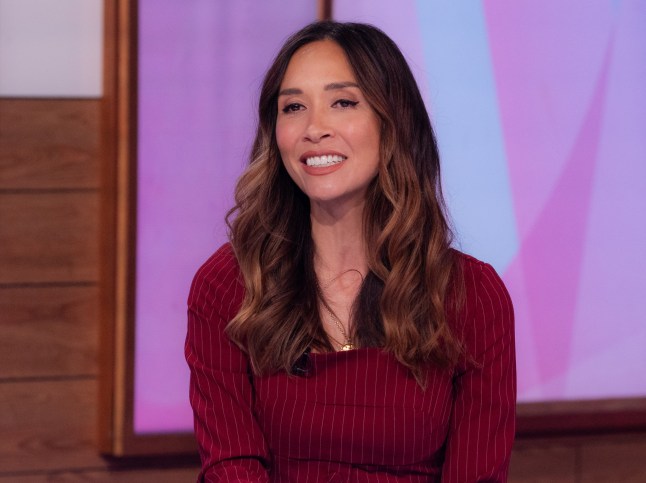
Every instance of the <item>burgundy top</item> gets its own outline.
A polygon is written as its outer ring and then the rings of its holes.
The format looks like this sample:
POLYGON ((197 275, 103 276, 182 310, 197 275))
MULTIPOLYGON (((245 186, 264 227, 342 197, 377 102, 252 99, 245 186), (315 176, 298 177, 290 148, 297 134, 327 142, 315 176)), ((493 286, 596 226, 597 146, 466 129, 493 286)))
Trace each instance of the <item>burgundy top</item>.
POLYGON ((466 288, 466 302, 459 314, 449 314, 449 322, 475 363, 462 363, 455 371, 430 369, 428 389, 422 390, 411 375, 394 357, 375 347, 342 352, 310 354, 309 370, 306 376, 289 376, 283 372, 263 377, 251 376, 248 359, 224 334, 224 328, 240 308, 244 293, 240 270, 229 244, 220 248, 196 273, 188 300, 188 331, 185 354, 191 371, 190 398, 195 418, 195 430, 203 465, 198 481, 266 481, 331 482, 440 481, 445 482, 506 481, 515 425, 516 382, 512 304, 504 285, 491 266, 460 253, 466 288))

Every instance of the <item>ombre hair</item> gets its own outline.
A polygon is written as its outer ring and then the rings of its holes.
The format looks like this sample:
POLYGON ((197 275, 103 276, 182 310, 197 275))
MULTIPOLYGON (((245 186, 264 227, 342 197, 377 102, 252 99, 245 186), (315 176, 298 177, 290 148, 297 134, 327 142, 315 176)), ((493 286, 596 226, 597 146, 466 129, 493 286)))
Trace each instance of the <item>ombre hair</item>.
POLYGON ((461 353, 461 348, 447 321, 447 307, 458 272, 440 184, 440 168, 437 144, 427 111, 412 73, 397 45, 379 29, 365 24, 324 21, 310 24, 290 37, 283 46, 265 76, 260 95, 258 125, 249 165, 239 180, 235 192, 235 205, 227 215, 231 243, 243 276, 246 293, 241 308, 226 330, 230 338, 248 354, 254 372, 261 375, 282 370, 293 373, 301 356, 310 349, 322 351, 333 350, 319 316, 308 198, 294 183, 283 166, 275 136, 280 86, 291 58, 298 49, 309 43, 324 40, 334 41, 343 49, 361 90, 380 120, 380 162, 378 174, 368 187, 363 222, 369 272, 365 278, 352 310, 352 337, 357 347, 379 347, 393 354, 425 386, 425 374, 430 364, 452 368, 461 353))

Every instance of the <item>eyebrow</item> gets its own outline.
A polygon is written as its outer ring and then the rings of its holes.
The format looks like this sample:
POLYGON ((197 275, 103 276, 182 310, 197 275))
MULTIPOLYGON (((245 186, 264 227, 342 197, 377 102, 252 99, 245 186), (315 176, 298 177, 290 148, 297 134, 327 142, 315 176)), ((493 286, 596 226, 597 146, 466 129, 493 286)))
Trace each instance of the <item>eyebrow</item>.
POLYGON ((359 88, 359 85, 356 83, 348 81, 349 82, 343 82, 327 84, 324 88, 325 91, 342 89, 346 88, 351 87, 359 88))
MULTIPOLYGON (((359 88, 358 84, 354 82, 349 81, 347 82, 337 82, 328 84, 324 86, 324 91, 337 90, 352 87, 359 88)), ((302 90, 298 88, 286 88, 279 92, 278 96, 291 95, 297 95, 304 94, 302 90)))

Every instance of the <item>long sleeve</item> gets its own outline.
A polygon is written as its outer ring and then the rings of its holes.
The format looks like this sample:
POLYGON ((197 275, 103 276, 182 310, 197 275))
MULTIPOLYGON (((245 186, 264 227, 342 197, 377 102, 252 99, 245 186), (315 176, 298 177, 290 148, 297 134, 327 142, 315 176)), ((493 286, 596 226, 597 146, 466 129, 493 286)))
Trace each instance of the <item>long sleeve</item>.
POLYGON ((240 307, 244 291, 239 279, 239 270, 229 245, 224 245, 196 273, 188 299, 188 329, 185 350, 186 359, 190 369, 190 400, 194 413, 195 433, 202 462, 202 470, 197 481, 268 482, 269 451, 253 412, 253 391, 246 357, 225 335, 224 328, 240 307))
POLYGON ((497 482, 506 482, 515 428, 516 381, 513 307, 507 291, 503 283, 491 266, 468 257, 465 264, 466 307, 460 329, 467 359, 454 378, 454 404, 450 422, 450 428, 441 480, 446 483, 497 482))

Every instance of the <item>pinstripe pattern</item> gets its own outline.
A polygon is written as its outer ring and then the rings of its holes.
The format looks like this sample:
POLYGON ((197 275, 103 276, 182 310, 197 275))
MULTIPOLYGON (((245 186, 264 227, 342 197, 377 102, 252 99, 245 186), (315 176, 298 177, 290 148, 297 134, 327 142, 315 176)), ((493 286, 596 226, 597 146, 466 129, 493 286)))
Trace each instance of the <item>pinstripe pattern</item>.
POLYGON ((463 361, 455 372, 431 369, 428 387, 424 392, 410 375, 391 355, 374 348, 310 355, 311 369, 305 378, 280 373, 264 377, 251 377, 245 355, 223 335, 223 329, 241 305, 244 292, 237 264, 228 244, 216 252, 196 273, 189 297, 186 355, 191 372, 190 397, 195 416, 195 430, 203 465, 199 481, 331 481, 407 482, 438 481, 447 482, 506 481, 514 430, 516 385, 512 304, 501 280, 490 266, 463 254, 461 258, 467 293, 465 308, 458 314, 449 314, 452 327, 461 338, 474 364, 463 361))

